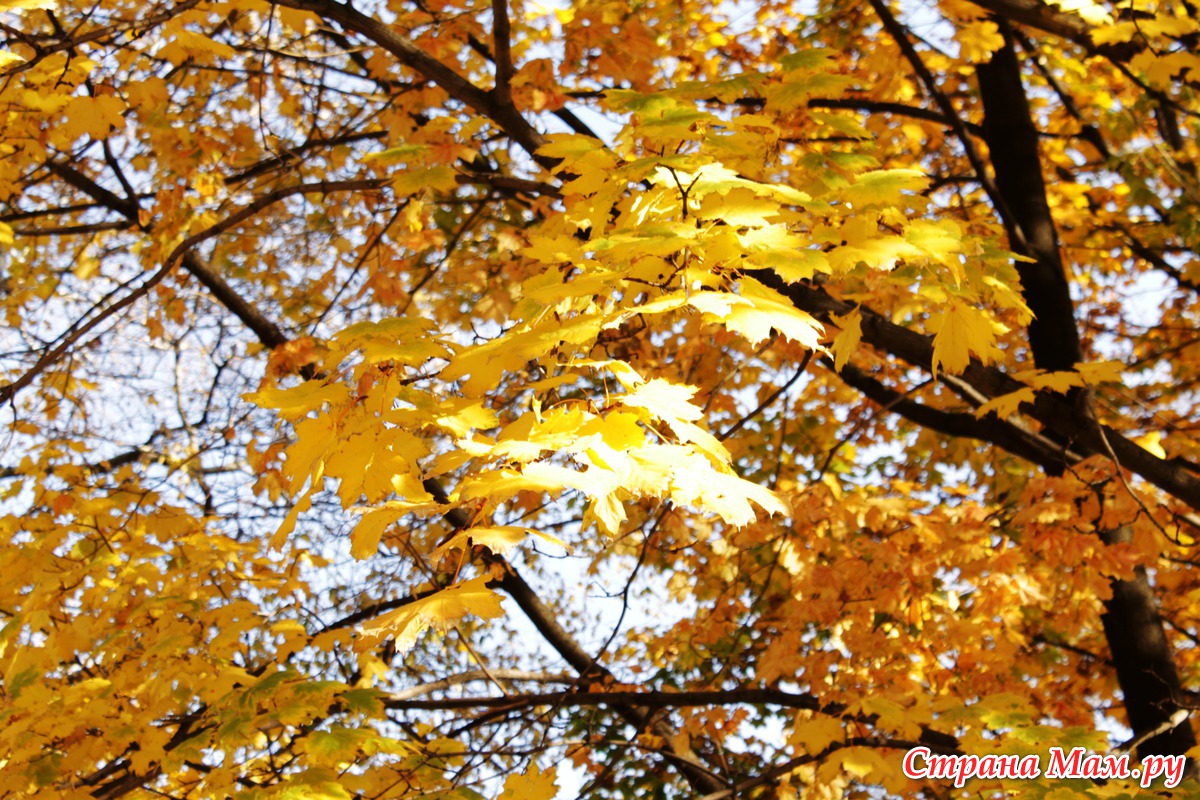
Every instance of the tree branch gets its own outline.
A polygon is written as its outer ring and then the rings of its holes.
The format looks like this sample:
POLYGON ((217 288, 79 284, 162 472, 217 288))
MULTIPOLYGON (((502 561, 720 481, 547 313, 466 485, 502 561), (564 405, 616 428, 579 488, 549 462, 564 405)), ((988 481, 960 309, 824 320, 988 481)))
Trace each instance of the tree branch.
POLYGON ((923 61, 908 37, 908 32, 896 19, 887 7, 885 0, 868 0, 884 26, 916 73, 921 83, 934 99, 960 143, 969 162, 986 194, 999 215, 1013 241, 1024 243, 1024 235, 992 178, 985 163, 948 96, 940 89, 935 78, 923 61))
POLYGON ((1055 223, 1049 207, 1038 144, 1038 132, 1028 103, 1010 27, 1002 21, 999 26, 1005 42, 986 63, 977 64, 976 71, 980 96, 984 109, 984 131, 996 177, 993 185, 1013 250, 1034 260, 1017 262, 1016 267, 1021 280, 1022 294, 1033 316, 1028 326, 1029 345, 1037 368, 1053 371, 1071 370, 1083 357, 1066 273, 1063 265, 1055 223))
POLYGON ((1093 27, 1081 17, 1037 0, 971 0, 972 3, 991 12, 1000 18, 1064 38, 1081 46, 1091 53, 1105 56, 1115 61, 1126 61, 1141 49, 1136 43, 1130 42, 1096 45, 1092 38, 1093 27))
MULTIPOLYGON (((865 111, 869 113, 888 113, 942 124, 954 129, 956 117, 948 117, 943 113, 920 107, 901 103, 850 97, 846 98, 813 98, 807 101, 807 107, 865 111)), ((975 135, 982 135, 982 127, 975 123, 957 118, 965 131, 975 135)))
POLYGON ((493 92, 497 102, 502 106, 513 106, 511 80, 514 73, 514 69, 511 52, 511 25, 508 10, 508 0, 492 0, 493 16, 493 31, 495 76, 495 85, 493 92))
POLYGON ((464 77, 424 52, 389 25, 363 14, 347 4, 342 4, 329 0, 276 0, 283 6, 312 13, 367 38, 386 50, 406 66, 432 81, 452 98, 464 104, 487 117, 533 157, 543 167, 550 169, 557 165, 557 160, 536 155, 545 138, 511 104, 505 105, 499 103, 496 96, 477 87, 464 77))
POLYGON ((183 267, 208 289, 214 298, 242 321, 256 336, 263 345, 273 349, 286 343, 290 339, 276 324, 250 303, 219 275, 199 259, 194 252, 187 252, 183 258, 183 267))
POLYGON ((471 682, 498 679, 512 681, 523 681, 541 683, 573 683, 577 677, 564 673, 548 673, 514 669, 491 669, 486 672, 481 669, 466 672, 439 680, 420 684, 411 688, 390 693, 387 697, 386 703, 404 703, 414 698, 471 682))
POLYGON ((1063 448, 1036 434, 1019 428, 992 415, 980 419, 971 413, 957 413, 936 409, 905 397, 852 365, 845 364, 840 374, 842 380, 884 408, 894 412, 922 427, 950 437, 970 438, 996 445, 1046 469, 1061 468, 1065 462, 1074 464, 1079 460, 1078 454, 1064 452, 1063 448))
POLYGON ((132 305, 147 294, 167 277, 194 247, 229 230, 282 199, 294 195, 378 189, 386 184, 386 180, 374 179, 323 181, 280 188, 264 195, 217 223, 179 243, 169 254, 162 267, 141 284, 85 321, 75 323, 62 336, 59 344, 45 352, 32 367, 12 382, 0 387, 0 404, 10 403, 19 391, 31 384, 38 376, 55 363, 83 337, 107 320, 132 305))
MULTIPOLYGON (((500 588, 514 599, 542 636, 578 673, 582 681, 617 683, 614 675, 581 647, 559 623, 556 614, 544 604, 534 591, 505 559, 495 555, 489 555, 484 562, 500 571, 502 577, 488 584, 500 588)), ((626 704, 619 711, 625 720, 639 730, 647 727, 665 741, 666 757, 680 772, 694 791, 708 794, 720 790, 723 785, 686 745, 677 744, 672 730, 665 720, 655 718, 651 707, 626 704)))
MULTIPOLYGON (((1096 454, 1109 458, 1104 439, 1110 444, 1119 464, 1195 510, 1200 510, 1200 477, 1175 462, 1156 456, 1110 427, 1082 418, 1072 402, 1054 393, 1043 391, 1037 394, 1034 402, 1021 404, 1021 411, 1053 432, 1083 459, 1096 454)), ((933 358, 933 338, 894 323, 866 307, 861 307, 863 342, 914 367, 930 372, 933 358)), ((831 314, 842 316, 861 306, 836 299, 821 288, 807 283, 786 283, 770 270, 756 270, 750 275, 788 297, 796 307, 809 313, 822 322, 831 323, 831 314)), ((973 359, 960 376, 938 376, 949 385, 959 382, 987 400, 1028 387, 995 367, 987 367, 973 359)))

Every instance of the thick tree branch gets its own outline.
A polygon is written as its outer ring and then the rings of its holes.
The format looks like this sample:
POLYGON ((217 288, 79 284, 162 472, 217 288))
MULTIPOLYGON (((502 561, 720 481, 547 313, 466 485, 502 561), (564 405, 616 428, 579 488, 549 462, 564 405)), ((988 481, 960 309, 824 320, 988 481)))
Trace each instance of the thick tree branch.
POLYGON ((815 696, 808 694, 795 694, 773 689, 745 688, 722 690, 666 692, 622 688, 611 691, 565 691, 497 696, 440 698, 413 700, 401 693, 392 694, 383 702, 391 710, 444 710, 478 708, 518 708, 532 706, 605 706, 630 709, 665 709, 722 706, 727 705, 768 705, 828 713, 840 714, 845 710, 839 706, 831 706, 828 712, 815 696))
MULTIPOLYGON (((583 122, 569 109, 564 107, 549 111, 570 127, 574 132, 600 140, 600 136, 583 122)), ((467 42, 470 47, 490 62, 495 63, 492 51, 485 43, 473 34, 468 34, 467 42)), ((579 93, 567 93, 571 96, 579 97, 579 93)))
POLYGON ((299 160, 311 150, 329 147, 330 148, 359 142, 385 140, 388 136, 388 132, 384 130, 376 131, 360 131, 327 138, 319 137, 310 139, 294 147, 288 147, 278 155, 267 158, 228 176, 224 181, 227 186, 243 183, 265 173, 299 160))
POLYGON ((1027 100, 1010 28, 1002 23, 1005 44, 994 53, 990 62, 978 65, 976 71, 984 112, 984 133, 995 174, 995 185, 1003 208, 1007 210, 1005 222, 1013 250, 1034 260, 1017 262, 1024 298, 1034 317, 1027 328, 1030 346, 1036 367, 1050 371, 1070 371, 1083 357, 1074 316, 1074 309, 1059 248, 1058 237, 1047 199, 1038 144, 1038 134, 1027 100))
POLYGON ((13 228, 12 233, 15 237, 32 238, 54 236, 71 236, 88 235, 105 231, 114 231, 127 230, 135 226, 127 220, 115 221, 76 225, 54 226, 42 228, 13 228))
POLYGON ((1118 62, 1126 61, 1141 49, 1135 42, 1128 42, 1096 45, 1092 38, 1093 26, 1078 15, 1038 0, 970 0, 973 4, 991 12, 999 18, 1029 27, 1064 38, 1083 47, 1090 53, 1104 56, 1118 62))
MULTIPOLYGON (((105 203, 78 203, 31 211, 19 211, 15 210, 0 216, 0 222, 9 223, 45 217, 61 216, 85 212, 102 208, 109 208, 105 203)), ((138 195, 137 199, 147 199, 153 197, 153 193, 143 193, 138 195)))
MULTIPOLYGON (((431 710, 456 710, 476 708, 491 708, 513 710, 535 706, 579 707, 604 706, 643 713, 648 710, 692 708, 737 705, 770 706, 810 711, 861 725, 874 726, 880 721, 877 714, 851 714, 845 705, 838 703, 823 703, 814 695, 807 693, 794 693, 776 689, 747 687, 717 690, 673 691, 668 692, 619 686, 607 691, 565 691, 496 696, 412 699, 417 690, 393 693, 383 701, 388 709, 400 711, 431 710)), ((924 727, 919 742, 942 752, 953 752, 958 746, 957 738, 948 734, 924 727)), ((481 672, 474 680, 484 678, 481 672)))
MULTIPOLYGON (((985 112, 984 130, 1003 203, 1013 215, 1011 228, 1018 228, 1023 235, 1009 240, 1013 249, 1032 260, 1017 263, 1024 299, 1034 315, 1027 332, 1036 367, 1051 371, 1071 370, 1083 357, 1070 291, 1044 183, 1037 131, 1027 99, 1010 25, 1002 19, 999 26, 1005 41, 988 63, 976 66, 978 84, 985 112)), ((1182 689, 1173 654, 1157 610, 1157 602, 1144 569, 1139 569, 1131 580, 1112 580, 1112 594, 1101 617, 1131 727, 1145 740, 1139 746, 1139 755, 1159 754, 1184 755, 1197 743, 1190 726, 1170 723, 1181 709, 1182 689)), ((1124 461, 1095 417, 1087 389, 1071 389, 1066 401, 1077 410, 1076 422, 1120 468, 1124 461)), ((1107 543, 1127 542, 1133 537, 1128 525, 1112 530, 1101 529, 1100 538, 1107 543)), ((1061 427, 1051 427, 1051 432, 1062 437, 1061 427)))
MULTIPOLYGON (((218 274, 200 260, 194 252, 188 252, 183 255, 182 266, 210 291, 214 298, 238 317, 267 347, 274 348, 286 343, 288 339, 282 330, 251 304, 218 274)), ((121 198, 100 186, 75 168, 56 162, 50 162, 47 168, 65 182, 112 210, 121 214, 133 225, 139 225, 137 200, 121 198)), ((366 183, 362 183, 363 188, 379 188, 366 183)))
POLYGON ((840 376, 844 382, 853 387, 884 408, 898 414, 922 427, 947 436, 968 438, 991 443, 1046 469, 1061 469, 1065 459, 1074 464, 1078 459, 1038 434, 1024 430, 993 415, 977 419, 973 413, 956 413, 933 408, 905 397, 851 364, 843 365, 840 376))
MULTIPOLYGON (((1132 580, 1112 580, 1112 597, 1106 603, 1101 619, 1131 727, 1136 735, 1138 754, 1142 757, 1152 754, 1184 755, 1197 744, 1191 725, 1181 724, 1177 716, 1186 702, 1171 647, 1158 611, 1158 603, 1144 567, 1138 567, 1132 580)), ((1132 540, 1132 526, 1124 525, 1113 530, 1100 530, 1100 538, 1107 544, 1129 544, 1132 540)))
MULTIPOLYGON (((1101 455, 1108 457, 1107 441, 1120 464, 1195 510, 1200 511, 1200 477, 1173 461, 1156 456, 1108 426, 1097 425, 1082 417, 1073 404, 1060 395, 1044 391, 1038 393, 1034 402, 1022 404, 1021 411, 1047 428, 1082 457, 1101 455)), ((862 310, 863 341, 875 348, 919 369, 930 371, 933 360, 933 338, 900 326, 864 306, 862 310)), ((807 283, 786 284, 772 271, 754 271, 753 277, 779 291, 790 299, 796 307, 824 322, 831 322, 830 314, 845 315, 861 307, 833 297, 823 289, 807 283)), ((943 382, 959 381, 985 399, 995 398, 1028 387, 994 367, 987 367, 973 360, 959 377, 938 376, 943 382)))
POLYGON ((1122 229, 1126 244, 1134 254, 1173 279, 1178 286, 1200 294, 1200 285, 1186 276, 1183 271, 1168 262, 1163 256, 1156 252, 1136 238, 1127 230, 1122 229))
POLYGON ((538 156, 536 152, 544 141, 543 137, 520 113, 513 105, 500 103, 495 95, 479 88, 461 75, 427 54, 389 25, 363 14, 347 4, 338 3, 333 0, 278 0, 279 5, 313 13, 325 20, 335 22, 344 28, 365 37, 386 50, 406 66, 432 81, 451 97, 488 118, 524 149, 540 164, 549 169, 556 165, 557 160, 538 156))
POLYGON ((492 0, 493 16, 493 32, 495 75, 495 85, 493 93, 499 106, 511 106, 513 101, 511 82, 514 72, 511 50, 511 26, 508 8, 508 0, 492 0))
POLYGON ((435 681, 423 683, 417 686, 390 693, 387 698, 387 703, 403 703, 418 697, 442 691, 448 688, 478 681, 489 681, 496 679, 511 681, 522 681, 536 683, 560 683, 569 684, 578 680, 575 676, 564 673, 549 673, 515 669, 490 669, 486 670, 474 670, 435 681))
POLYGON ((138 215, 138 205, 135 199, 123 198, 104 188, 87 176, 73 167, 56 161, 49 161, 46 165, 47 169, 66 183, 79 191, 95 200, 103 206, 120 214, 126 218, 136 222, 138 215))
POLYGON ((184 255, 182 263, 185 270, 197 278, 200 283, 206 287, 214 298, 242 321, 256 336, 262 344, 273 349, 286 343, 289 339, 276 324, 249 302, 219 275, 211 269, 193 252, 189 252, 184 255))
MULTIPOLYGON (((155 455, 155 451, 148 446, 160 435, 157 431, 146 444, 134 448, 123 452, 113 457, 94 463, 86 463, 82 465, 83 469, 91 473, 99 473, 110 472, 126 465, 136 463, 148 457, 155 455)), ((11 466, 0 468, 0 480, 7 480, 27 476, 27 473, 16 467, 11 466)), ((57 468, 52 465, 38 469, 43 474, 54 474, 57 468)))
POLYGON ((469 172, 456 175, 457 182, 461 185, 469 185, 478 184, 490 186, 511 192, 522 193, 534 196, 560 197, 561 193, 558 187, 548 183, 491 173, 469 172))

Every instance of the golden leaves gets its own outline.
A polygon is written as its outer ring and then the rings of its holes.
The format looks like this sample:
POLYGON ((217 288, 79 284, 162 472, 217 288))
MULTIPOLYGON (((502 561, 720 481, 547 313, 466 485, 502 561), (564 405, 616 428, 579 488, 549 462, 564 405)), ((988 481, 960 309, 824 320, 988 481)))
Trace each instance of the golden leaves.
MULTIPOLYGON (((835 371, 859 360, 884 384, 913 385, 911 368, 862 343, 869 319, 936 333, 931 368, 947 374, 999 359, 1021 385, 977 409, 1009 416, 1040 395, 1122 377, 1120 364, 1052 374, 1016 371, 1028 311, 1000 229, 939 121, 888 110, 929 106, 859 14, 843 15, 845 51, 804 48, 766 5, 732 28, 703 4, 649 19, 653 7, 617 2, 512 9, 519 111, 587 107, 602 136, 548 134, 538 156, 561 160, 554 176, 511 148, 503 125, 353 35, 347 48, 312 35, 320 16, 257 2, 200 4, 164 31, 148 23, 24 65, 35 49, 18 42, 0 64, 11 71, 0 185, 14 229, 0 224, 14 331, 35 320, 23 312, 68 290, 85 303, 131 276, 177 233, 218 217, 235 192, 259 196, 297 172, 332 181, 384 174, 391 183, 378 192, 292 202, 197 251, 252 309, 304 340, 275 348, 269 381, 251 392, 258 355, 245 347, 240 318, 204 301, 195 280, 150 299, 155 346, 179 345, 181 383, 214 381, 211 408, 193 395, 167 413, 119 410, 157 438, 105 477, 127 494, 99 497, 104 416, 83 403, 101 389, 66 375, 46 385, 59 419, 14 419, 14 434, 45 445, 45 454, 19 452, 7 503, 35 496, 44 509, 0 518, 8 562, 4 628, 0 790, 75 785, 123 752, 134 771, 163 777, 146 791, 220 797, 246 789, 281 796, 470 795, 473 729, 451 743, 413 719, 411 750, 384 738, 383 700, 411 678, 422 691, 475 665, 469 618, 499 617, 480 554, 511 555, 536 577, 545 544, 572 548, 605 578, 631 555, 698 614, 605 651, 644 655, 664 684, 712 678, 707 655, 726 654, 730 680, 805 682, 828 703, 865 693, 846 718, 798 719, 790 745, 825 761, 793 776, 812 797, 844 795, 851 780, 911 794, 885 755, 844 744, 877 733, 915 739, 922 726, 960 719, 969 745, 999 685, 1018 686, 1048 718, 1093 713, 1085 678, 1091 662, 1047 656, 1030 638, 1043 630, 1093 648, 1098 596, 1139 561, 1068 527, 1154 519, 1090 464, 1077 496, 1005 456, 927 434, 895 439, 891 419, 822 368, 784 385, 801 359, 828 346, 835 371), (100 208, 44 170, 48 156, 65 159, 114 195, 137 195, 131 213, 100 208), (101 225, 81 251, 68 235, 34 235, 29 216, 60 204, 63 227, 101 225), (355 649, 345 639, 364 614, 409 592, 418 599, 365 624, 355 649), (800 310, 790 298, 825 293, 847 314, 800 310), (400 667, 388 659, 387 638, 414 650, 400 667), (809 107, 832 95, 873 111, 809 107), (220 425, 176 430, 229 405, 220 425), (316 552, 330 552, 337 572, 314 567, 316 552), (70 420, 87 438, 52 438, 70 420), (459 625, 462 642, 424 635, 459 625), (273 415, 236 406, 237 394, 273 415)), ((1133 265, 1114 230, 1128 208, 1151 249, 1189 249, 1152 210, 1187 178, 1192 142, 1173 154, 1142 149, 1155 136, 1147 102, 1048 38, 1039 41, 1040 64, 1079 102, 1080 116, 1064 115, 1054 92, 1033 90, 1048 175, 1105 170, 1099 186, 1062 178, 1051 197, 1092 326, 1102 326, 1133 265), (1083 120, 1111 144, 1079 151, 1083 120), (1182 169, 1153 175, 1143 154, 1182 169)), ((460 45, 492 23, 487 3, 431 24, 421 11, 394 3, 381 32, 418 36, 417 50, 485 86, 493 72, 482 53, 460 45)), ((968 72, 1001 43, 996 24, 970 3, 947 0, 928 11, 952 14, 957 47, 922 50, 964 116, 979 120, 968 72)), ((1095 29, 1095 44, 1163 40, 1129 68, 1161 88, 1198 67, 1182 41, 1196 26, 1171 11, 1095 29)), ((1164 370, 1146 355, 1189 344, 1165 327, 1124 331, 1141 378, 1190 385, 1186 353, 1164 370)), ((721 753, 721 736, 742 736, 740 717, 671 711, 681 730, 654 743, 721 753)), ((1180 406, 1137 440, 1150 454, 1194 459, 1180 406)), ((553 797, 554 773, 534 768, 505 780, 505 797, 553 797)), ((132 11, 120 3, 54 12, 73 32, 132 11)), ((1192 597, 1190 581, 1162 561, 1160 597, 1192 597)), ((55 47, 51 20, 36 13, 38 47, 55 47)), ((631 792, 675 792, 656 771, 631 792)), ((950 414, 955 397, 931 390, 919 400, 950 414)), ((83 351, 70 369, 90 370, 104 351, 83 351)), ((526 654, 498 635, 501 651, 506 664, 526 654)), ((513 769, 498 753, 487 768, 513 769)))
POLYGON ((830 346, 835 356, 835 370, 840 371, 860 344, 862 336, 861 326, 862 322, 860 309, 856 309, 843 317, 833 316, 833 322, 841 329, 830 346))
POLYGON ((349 395, 349 389, 341 384, 331 384, 318 381, 307 381, 296 386, 285 389, 274 387, 267 387, 254 393, 243 395, 243 399, 252 402, 261 407, 274 409, 286 416, 301 416, 318 409, 327 404, 336 404, 345 400, 349 395))
POLYGON ((1043 370, 1027 370, 1014 373, 1012 377, 1028 385, 1021 388, 993 398, 976 409, 975 416, 980 419, 993 411, 1002 419, 1017 413, 1021 404, 1033 402, 1041 389, 1063 394, 1073 388, 1111 383, 1119 383, 1122 379, 1124 365, 1116 361, 1079 363, 1073 371, 1047 372, 1043 370))
POLYGON ((504 788, 499 800, 551 800, 557 796, 559 789, 556 782, 557 772, 557 766, 552 766, 544 771, 539 769, 536 763, 531 763, 528 769, 523 773, 519 774, 514 772, 505 779, 504 788))
POLYGON ((72 138, 85 135, 97 140, 106 139, 113 130, 121 130, 124 126, 123 114, 126 109, 125 103, 120 99, 111 95, 101 95, 93 97, 89 96, 72 98, 63 109, 67 119, 63 132, 72 138))
POLYGON ((985 63, 991 59, 993 53, 1003 47, 1004 39, 997 24, 991 20, 975 20, 962 26, 959 31, 958 40, 961 58, 970 63, 985 63))
POLYGON ((0 11, 8 12, 13 11, 42 10, 52 10, 56 5, 56 0, 0 0, 0 11))
POLYGON ((952 374, 959 374, 969 365, 972 353, 986 364, 999 354, 995 341, 997 323, 990 320, 984 312, 965 303, 952 301, 948 309, 944 314, 934 339, 932 369, 936 372, 941 369, 952 374))
POLYGON ((918 191, 928 186, 929 180, 923 171, 915 169, 869 170, 858 176, 851 185, 839 193, 840 199, 855 208, 877 205, 890 206, 901 205, 909 193, 918 191))
POLYGON ((739 293, 698 292, 687 299, 688 304, 717 319, 729 329, 744 336, 753 346, 767 339, 773 330, 811 350, 822 349, 818 342, 824 327, 807 313, 799 310, 789 301, 777 292, 751 278, 743 277, 739 293))
POLYGON ((507 555, 515 548, 529 538, 533 537, 554 545, 570 554, 571 548, 559 538, 544 532, 518 526, 476 526, 457 531, 452 537, 438 547, 433 554, 435 558, 445 555, 449 550, 456 549, 466 550, 476 546, 486 547, 492 552, 502 555, 507 555))
POLYGON ((481 576, 463 582, 411 602, 359 626, 360 636, 356 643, 358 647, 370 647, 389 637, 394 639, 396 648, 402 652, 413 646, 420 634, 431 627, 443 631, 469 614, 485 620, 496 618, 503 614, 500 596, 486 586, 489 577, 481 576))

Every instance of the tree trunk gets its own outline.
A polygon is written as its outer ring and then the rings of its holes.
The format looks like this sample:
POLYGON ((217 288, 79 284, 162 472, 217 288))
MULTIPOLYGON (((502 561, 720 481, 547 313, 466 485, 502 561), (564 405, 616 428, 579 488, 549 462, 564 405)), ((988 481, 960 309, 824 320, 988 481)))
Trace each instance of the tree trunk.
MULTIPOLYGON (((995 53, 990 63, 977 66, 978 85, 984 108, 984 138, 990 151, 1001 215, 1013 250, 1035 260, 1018 265, 1025 300, 1035 316, 1027 332, 1035 366, 1050 371, 1070 370, 1083 356, 1054 222, 1048 205, 1038 147, 1038 133, 1030 112, 1010 29, 999 20, 1006 44, 995 53)), ((1101 617, 1130 724, 1136 736, 1164 727, 1180 707, 1181 685, 1154 595, 1143 570, 1131 581, 1112 581, 1113 595, 1101 617)), ((1190 724, 1179 724, 1145 740, 1138 748, 1139 757, 1151 754, 1183 755, 1197 743, 1190 724)), ((1127 527, 1100 534, 1105 543, 1127 542, 1131 534, 1127 527)), ((1087 413, 1087 392, 1075 392, 1082 413, 1087 413)))

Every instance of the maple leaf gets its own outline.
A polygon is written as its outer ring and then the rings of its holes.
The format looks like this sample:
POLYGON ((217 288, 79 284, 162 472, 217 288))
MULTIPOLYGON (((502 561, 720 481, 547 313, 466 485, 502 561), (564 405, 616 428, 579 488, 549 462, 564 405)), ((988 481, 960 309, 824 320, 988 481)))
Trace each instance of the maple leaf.
POLYGON ((466 548, 472 546, 484 546, 497 553, 506 555, 531 536, 555 545, 570 553, 572 549, 560 539, 544 532, 513 526, 478 526, 459 531, 435 550, 433 556, 437 557, 455 548, 466 548))
POLYGON ((758 344, 768 338, 774 330, 810 349, 822 349, 818 340, 824 327, 807 313, 799 310, 779 293, 751 278, 742 277, 739 294, 705 291, 688 296, 686 302, 720 322, 730 329, 744 336, 752 344, 758 344))
POLYGON ((857 308, 854 312, 843 317, 833 317, 833 322, 841 329, 830 346, 835 355, 835 369, 840 372, 860 343, 862 336, 860 312, 857 308))
POLYGON ((981 311, 961 303, 953 303, 946 312, 934 340, 932 365, 934 370, 943 369, 952 374, 960 373, 970 364, 970 355, 973 353, 986 363, 996 355, 995 334, 992 323, 981 311))
POLYGON ((531 763, 528 769, 523 773, 512 773, 506 778, 500 800, 551 800, 556 797, 559 791, 556 781, 557 767, 553 766, 542 772, 535 763, 531 763))
POLYGON ((980 405, 975 411, 975 417, 981 418, 994 411, 999 418, 1004 419, 1018 412, 1020 405, 1024 403, 1032 403, 1036 397, 1036 391, 1031 387, 1026 387, 995 397, 980 405))
POLYGON ((335 404, 343 401, 350 395, 347 387, 340 383, 329 384, 318 381, 307 381, 299 385, 284 389, 269 386, 254 393, 243 395, 243 399, 253 402, 262 407, 275 409, 286 415, 299 416, 319 408, 327 403, 335 404))
POLYGON ((380 616, 359 627, 360 637, 356 640, 358 647, 369 647, 388 637, 394 639, 396 649, 403 652, 413 646, 420 634, 431 627, 443 630, 470 614, 485 620, 502 616, 501 598, 486 586, 488 577, 480 576, 455 585, 414 601, 380 616))

